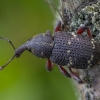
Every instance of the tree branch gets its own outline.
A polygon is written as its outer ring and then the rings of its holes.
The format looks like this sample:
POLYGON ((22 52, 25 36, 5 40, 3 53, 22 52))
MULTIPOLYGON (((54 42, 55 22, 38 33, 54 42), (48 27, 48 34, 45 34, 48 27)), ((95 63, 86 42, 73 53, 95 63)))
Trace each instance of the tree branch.
MULTIPOLYGON (((76 32, 77 28, 82 24, 83 24, 87 25, 90 29, 95 40, 99 42, 100 42, 100 34, 99 36, 100 30, 100 1, 98 0, 61 0, 61 5, 64 4, 64 10, 61 11, 65 14, 62 15, 64 19, 65 22, 64 22, 67 27, 69 24, 70 30, 70 31, 75 32, 76 32), (70 23, 67 22, 69 21, 70 23), (65 10, 66 8, 66 12, 65 10)), ((82 79, 83 81, 84 79, 84 83, 83 84, 79 84, 75 82, 74 82, 77 87, 75 88, 79 91, 80 95, 80 98, 78 99, 83 100, 100 100, 100 66, 94 66, 93 68, 87 69, 81 69, 83 70, 75 69, 71 69, 74 71, 79 74, 79 75, 82 79)))

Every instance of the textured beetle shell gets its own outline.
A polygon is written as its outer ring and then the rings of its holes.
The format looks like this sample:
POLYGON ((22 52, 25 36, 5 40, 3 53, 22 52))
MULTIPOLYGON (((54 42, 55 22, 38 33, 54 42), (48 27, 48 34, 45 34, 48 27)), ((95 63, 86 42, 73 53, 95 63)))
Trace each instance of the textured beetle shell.
POLYGON ((28 41, 28 46, 27 46, 29 51, 30 51, 35 55, 40 58, 49 58, 51 55, 53 49, 53 45, 54 41, 53 40, 53 36, 50 34, 45 34, 47 33, 43 34, 40 34, 35 36, 31 39, 28 41))
POLYGON ((88 68, 92 67, 98 64, 100 60, 100 44, 96 42, 92 39, 91 39, 88 37, 86 37, 82 35, 74 35, 64 32, 56 32, 54 36, 54 46, 51 57, 50 58, 51 61, 59 65, 64 66, 66 65, 71 68, 77 68, 81 69, 88 68))

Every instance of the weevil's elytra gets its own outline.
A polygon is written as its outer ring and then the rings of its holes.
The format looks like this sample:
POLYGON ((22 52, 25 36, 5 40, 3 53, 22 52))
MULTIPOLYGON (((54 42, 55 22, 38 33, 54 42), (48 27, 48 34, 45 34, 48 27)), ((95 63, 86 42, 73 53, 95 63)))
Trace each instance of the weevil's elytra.
MULTIPOLYGON (((2 69, 10 63, 15 57, 18 58, 19 58, 22 53, 26 50, 27 50, 39 58, 47 58, 46 67, 47 70, 50 71, 52 70, 54 66, 53 63, 57 64, 59 69, 60 69, 61 73, 65 75, 67 77, 74 78, 77 82, 82 83, 82 81, 78 75, 71 70, 71 68, 84 69, 90 68, 96 65, 100 62, 100 43, 97 42, 93 39, 91 34, 89 28, 85 26, 83 28, 83 26, 78 29, 77 34, 71 34, 67 32, 62 31, 61 28, 61 22, 59 21, 56 26, 55 29, 54 36, 52 36, 50 31, 47 31, 47 32, 43 34, 39 34, 30 39, 15 50, 14 56, 3 66, 0 67, 0 69, 2 69), (86 29, 88 34, 88 36, 87 37, 82 35, 82 31, 83 33, 86 29), (67 66, 70 72, 70 75, 65 69, 61 66, 67 66)), ((9 43, 12 45, 13 49, 14 47, 11 42, 9 43)))
POLYGON ((76 65, 76 68, 82 69, 87 68, 89 59, 91 62, 91 66, 89 67, 92 67, 99 62, 98 61, 98 60, 94 63, 91 59, 93 59, 93 56, 97 59, 100 59, 100 56, 99 56, 97 57, 96 53, 98 53, 100 55, 100 52, 97 52, 97 49, 100 49, 100 47, 95 49, 92 49, 92 47, 93 43, 95 45, 94 41, 89 38, 88 36, 88 38, 84 36, 80 35, 76 35, 76 37, 72 36, 74 35, 68 34, 65 32, 56 32, 54 36, 54 46, 51 57, 50 58, 51 61, 57 64, 62 66, 66 66, 69 63, 73 63, 71 64, 70 65, 71 68, 75 68, 76 65), (68 58, 72 57, 72 62, 69 61, 71 60, 63 60, 66 59, 70 59, 68 58), (70 46, 68 42, 70 41, 70 46), (63 51, 61 54, 62 49, 63 51), (78 41, 79 39, 80 41, 80 42, 78 41), (68 52, 63 52, 66 51, 68 52), (63 40, 62 38, 63 36, 63 40), (91 43, 92 40, 92 44, 91 43))

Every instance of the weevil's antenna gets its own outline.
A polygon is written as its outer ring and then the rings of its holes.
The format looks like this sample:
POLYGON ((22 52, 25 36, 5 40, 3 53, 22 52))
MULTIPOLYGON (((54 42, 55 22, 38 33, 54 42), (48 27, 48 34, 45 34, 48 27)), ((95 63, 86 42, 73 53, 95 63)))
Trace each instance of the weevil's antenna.
POLYGON ((9 43, 10 43, 14 50, 15 50, 15 48, 13 44, 9 39, 5 38, 4 38, 0 36, 1 39, 7 41, 9 43))
MULTIPOLYGON (((9 39, 5 38, 4 38, 0 36, 0 39, 7 41, 9 44, 10 42, 10 44, 13 48, 15 51, 15 48, 13 44, 9 39)), ((14 59, 15 55, 12 57, 11 58, 5 65, 1 66, 0 65, 0 70, 1 70, 5 67, 14 59)))
POLYGON ((0 65, 0 70, 1 70, 5 67, 14 59, 15 55, 12 57, 11 58, 5 65, 1 66, 0 65))

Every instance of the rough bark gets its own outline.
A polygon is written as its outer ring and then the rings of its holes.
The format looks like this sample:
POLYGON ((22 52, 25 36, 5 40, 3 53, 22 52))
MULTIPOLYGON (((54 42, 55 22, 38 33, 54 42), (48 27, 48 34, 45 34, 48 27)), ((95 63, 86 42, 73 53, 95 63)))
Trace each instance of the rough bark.
MULTIPOLYGON (((65 24, 70 31, 76 32, 77 28, 81 25, 79 24, 84 24, 88 26, 90 29, 92 33, 93 36, 94 34, 94 38, 95 40, 100 42, 100 34, 99 36, 100 30, 100 9, 99 11, 100 7, 100 0, 61 0, 61 4, 62 10, 63 20, 65 24)), ((74 71, 79 74, 79 75, 82 79, 84 82, 83 84, 79 84, 76 82, 74 82, 77 87, 74 89, 78 90, 80 95, 79 100, 100 100, 100 67, 99 65, 97 66, 92 67, 94 68, 86 69, 81 69, 83 70, 77 69, 73 69, 73 71, 74 71)))

